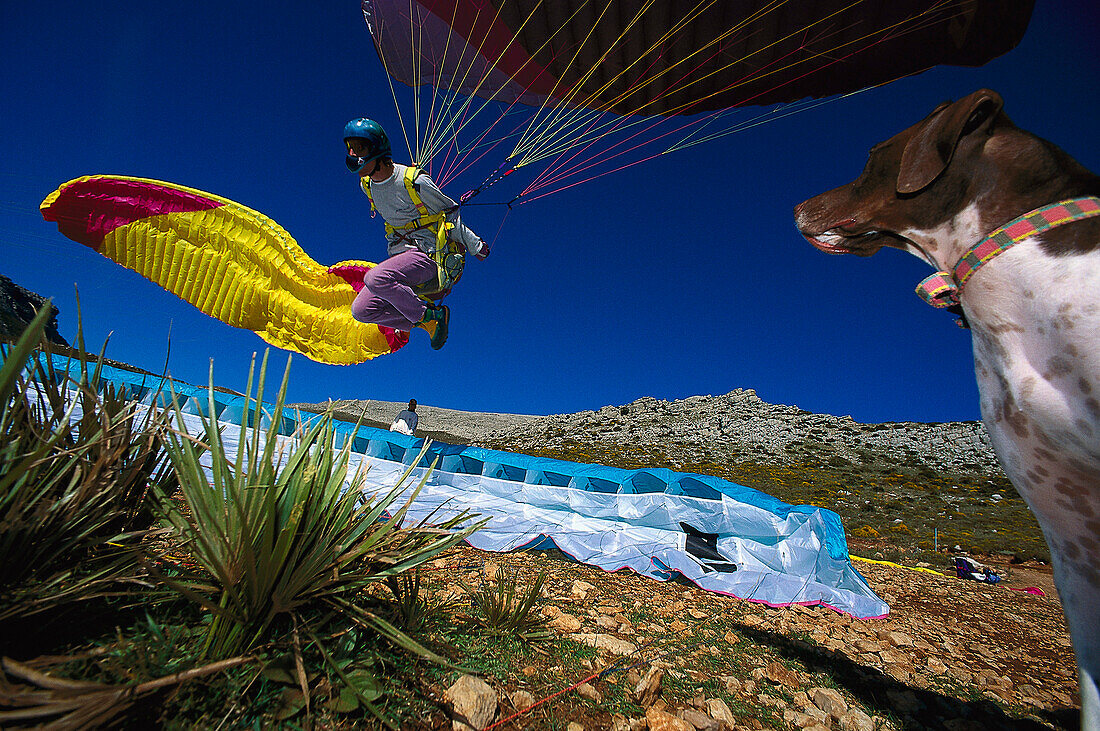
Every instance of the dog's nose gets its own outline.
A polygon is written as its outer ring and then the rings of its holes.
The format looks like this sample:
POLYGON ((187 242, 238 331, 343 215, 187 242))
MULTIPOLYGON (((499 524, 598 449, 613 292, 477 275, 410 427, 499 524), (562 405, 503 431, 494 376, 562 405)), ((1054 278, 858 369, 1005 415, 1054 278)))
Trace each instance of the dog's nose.
POLYGON ((801 231, 808 226, 807 203, 810 201, 804 201, 794 206, 793 216, 796 227, 801 231))

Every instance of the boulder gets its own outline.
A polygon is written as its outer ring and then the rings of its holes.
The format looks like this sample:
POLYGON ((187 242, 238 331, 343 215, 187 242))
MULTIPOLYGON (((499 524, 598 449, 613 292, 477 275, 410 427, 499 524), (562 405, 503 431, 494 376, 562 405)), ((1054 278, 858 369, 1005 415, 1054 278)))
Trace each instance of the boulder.
POLYGON ((646 719, 649 731, 695 731, 694 727, 688 722, 669 713, 659 710, 653 706, 646 710, 646 719))
POLYGON ((453 731, 479 731, 489 725, 496 715, 498 704, 498 697, 494 689, 482 680, 470 675, 463 675, 444 692, 444 700, 451 704, 454 711, 452 725, 453 731))
POLYGON ((632 696, 636 703, 644 708, 646 708, 652 705, 660 693, 661 685, 661 680, 663 679, 664 671, 656 665, 651 665, 648 671, 635 687, 632 693, 632 696))
POLYGON ((833 717, 838 718, 848 711, 848 704, 841 694, 837 690, 830 688, 816 687, 809 690, 809 696, 814 705, 821 710, 833 717))

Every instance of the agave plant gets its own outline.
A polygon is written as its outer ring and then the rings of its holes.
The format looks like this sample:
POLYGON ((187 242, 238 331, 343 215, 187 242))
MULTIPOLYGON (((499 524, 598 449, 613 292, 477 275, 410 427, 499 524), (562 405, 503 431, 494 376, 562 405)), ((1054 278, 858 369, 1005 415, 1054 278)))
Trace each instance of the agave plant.
POLYGON ((157 493, 174 491, 175 479, 164 450, 166 415, 150 410, 140 417, 136 406, 102 382, 100 365, 90 370, 81 335, 75 357, 77 375, 55 371, 43 333, 50 309, 45 306, 13 346, 2 346, 3 366, 0 370, 0 621, 33 614, 72 601, 82 600, 118 590, 120 581, 134 579, 140 566, 133 545, 153 522, 157 493))
POLYGON ((386 584, 393 596, 392 610, 395 618, 395 623, 403 630, 415 633, 423 631, 428 625, 443 618, 457 607, 458 598, 450 597, 432 599, 421 594, 421 573, 415 570, 398 575, 386 577, 386 584))
POLYGON ((412 468, 384 495, 368 495, 361 471, 349 476, 350 441, 340 450, 334 449, 333 416, 326 413, 288 438, 280 436, 280 421, 289 375, 289 359, 272 413, 265 413, 262 400, 268 354, 260 366, 255 398, 251 395, 256 372, 254 359, 249 373, 245 408, 235 455, 228 455, 216 412, 211 371, 208 409, 204 409, 202 441, 186 435, 183 416, 177 406, 180 427, 168 447, 186 502, 186 511, 169 506, 168 519, 206 575, 183 580, 169 578, 170 583, 213 613, 203 653, 213 660, 248 651, 267 638, 275 620, 309 605, 325 605, 421 654, 431 654, 380 618, 357 605, 357 594, 369 584, 413 568, 457 543, 481 526, 464 513, 438 526, 400 527, 410 502, 424 485, 423 480, 404 505, 393 509, 408 480, 412 468), (204 449, 209 452, 209 469, 199 460, 204 449))
POLYGON ((512 572, 502 571, 495 584, 482 583, 476 591, 471 591, 471 602, 478 610, 480 615, 479 622, 491 632, 510 634, 525 642, 549 640, 553 635, 547 628, 547 619, 532 611, 539 599, 547 577, 545 572, 541 571, 529 586, 524 588, 520 585, 519 570, 512 572))

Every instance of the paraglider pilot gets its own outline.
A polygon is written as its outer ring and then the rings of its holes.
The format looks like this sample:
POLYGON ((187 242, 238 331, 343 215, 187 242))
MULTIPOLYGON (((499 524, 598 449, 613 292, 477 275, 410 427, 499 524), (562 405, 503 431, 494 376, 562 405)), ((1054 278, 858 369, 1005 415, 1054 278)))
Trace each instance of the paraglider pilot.
POLYGON ((372 213, 379 212, 385 220, 389 257, 366 273, 363 286, 352 304, 352 315, 356 320, 409 331, 418 326, 430 333, 432 349, 440 349, 447 340, 450 313, 447 306, 430 302, 420 297, 447 291, 461 273, 462 260, 467 251, 482 261, 489 255, 489 245, 461 222, 457 204, 443 193, 427 174, 415 167, 393 162, 391 146, 385 131, 373 120, 360 118, 348 122, 344 131, 348 169, 359 174, 361 188, 371 201, 372 213))

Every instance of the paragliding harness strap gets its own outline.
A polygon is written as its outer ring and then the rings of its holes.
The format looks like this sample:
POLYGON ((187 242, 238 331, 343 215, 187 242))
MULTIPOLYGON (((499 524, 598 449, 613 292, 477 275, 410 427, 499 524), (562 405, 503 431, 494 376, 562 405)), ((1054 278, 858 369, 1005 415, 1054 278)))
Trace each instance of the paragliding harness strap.
MULTIPOLYGON (((386 222, 387 237, 399 232, 411 233, 418 230, 427 229, 435 233, 436 237, 435 245, 430 255, 437 266, 437 280, 414 288, 418 296, 425 299, 438 299, 449 292, 462 275, 465 262, 465 247, 448 239, 448 233, 455 225, 447 220, 447 212, 430 213, 420 195, 414 180, 423 172, 418 166, 411 165, 406 168, 404 176, 404 184, 411 200, 419 214, 418 218, 404 225, 394 226, 386 222)), ((376 212, 369 184, 362 186, 371 203, 372 215, 376 212)))

